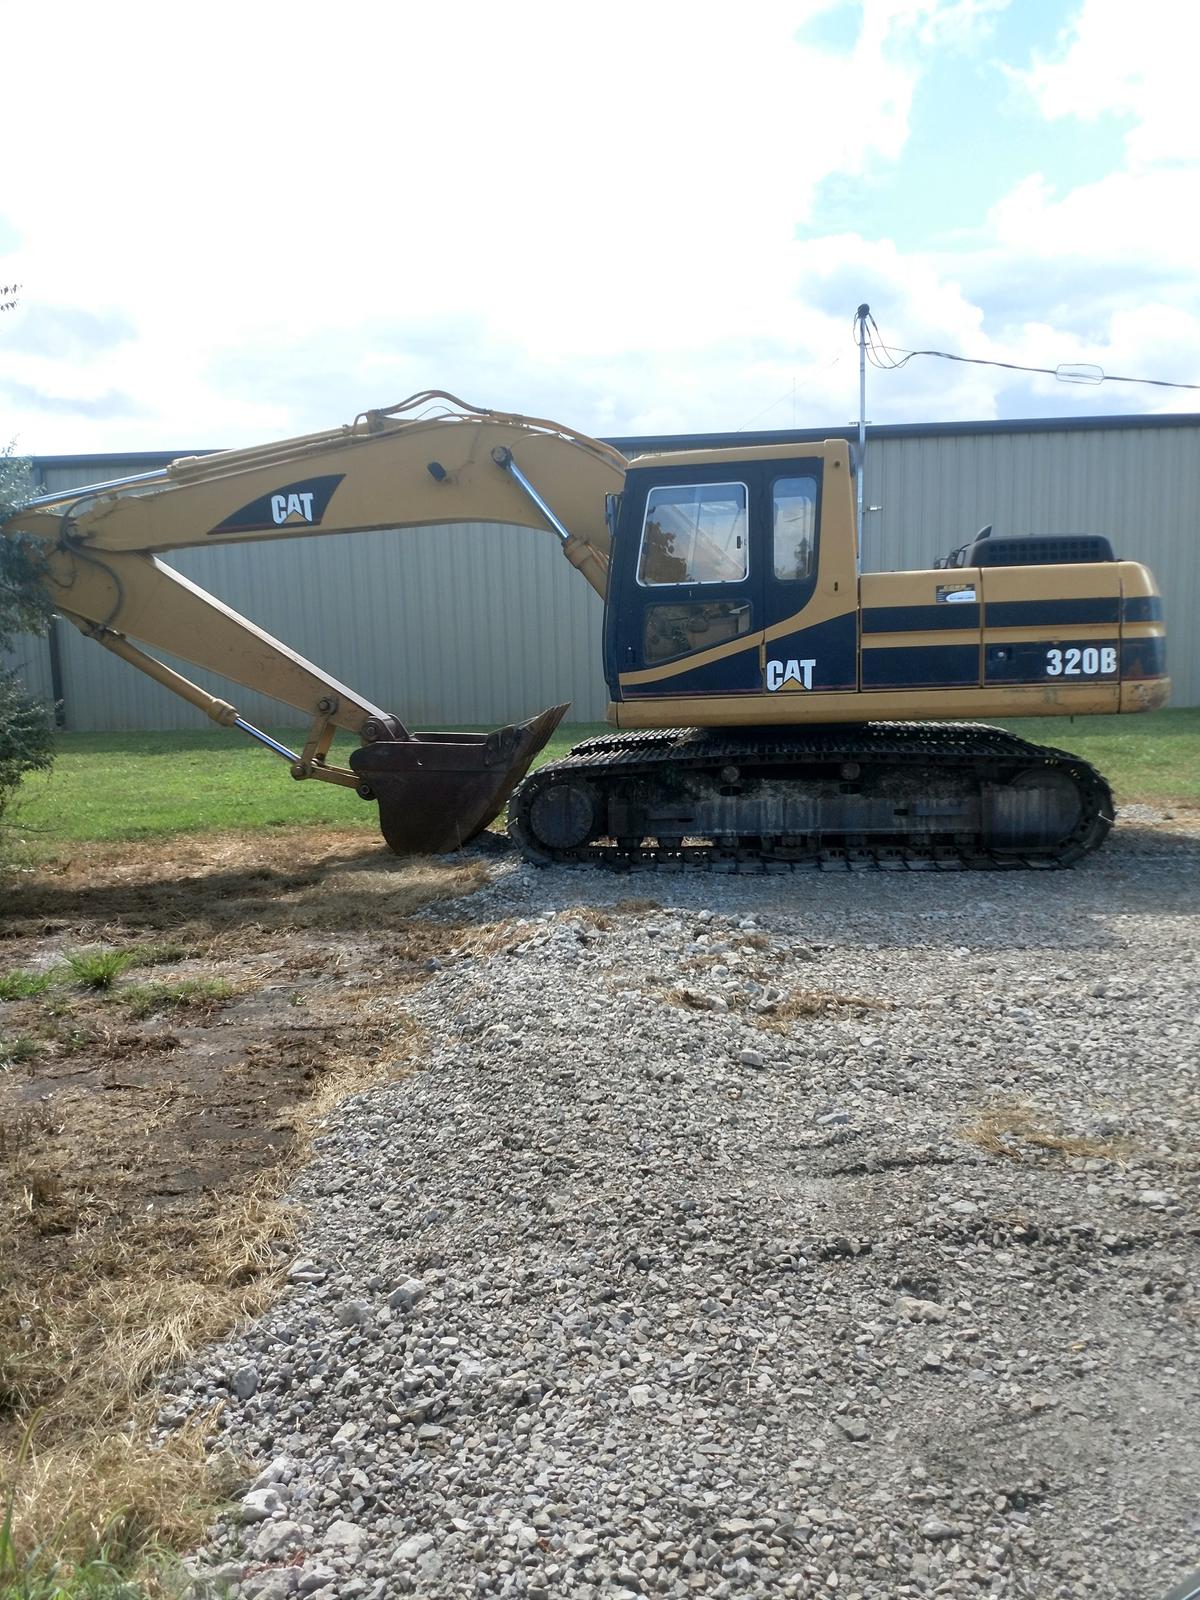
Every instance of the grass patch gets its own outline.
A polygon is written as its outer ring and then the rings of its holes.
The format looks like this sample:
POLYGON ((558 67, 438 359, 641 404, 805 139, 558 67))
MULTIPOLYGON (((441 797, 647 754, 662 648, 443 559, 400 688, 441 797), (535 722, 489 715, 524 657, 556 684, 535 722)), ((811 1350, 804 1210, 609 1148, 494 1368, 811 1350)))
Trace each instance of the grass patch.
POLYGON ((93 990, 108 990, 131 963, 131 956, 128 951, 112 949, 98 948, 65 953, 66 978, 83 988, 93 990))
MULTIPOLYGON (((0 1600, 70 1600, 89 1595, 141 1594, 130 1579, 153 1579, 167 1547, 193 1544, 234 1485, 233 1464, 208 1450, 214 1416, 199 1416, 160 1440, 156 1437, 157 1379, 243 1319, 258 1314, 278 1290, 282 1244, 294 1231, 295 1215, 275 1200, 280 1175, 270 1172, 238 1194, 211 1200, 196 1211, 85 1232, 76 1251, 53 1272, 31 1270, 20 1260, 0 1271, 0 1475, 9 1499, 6 1546, 0 1548, 0 1600), (20 1427, 24 1440, 6 1449, 5 1444, 20 1427)), ((28 1215, 63 1204, 62 1186, 33 1164, 37 1151, 8 1149, 8 1165, 18 1174, 13 1202, 28 1215)))
POLYGON ((37 1040, 27 1035, 21 1035, 11 1040, 0 1039, 0 1070, 5 1070, 33 1059, 41 1052, 41 1046, 37 1040))
POLYGON ((139 1585, 132 1585, 111 1562, 105 1547, 101 1547, 94 1556, 79 1564, 68 1563, 63 1569, 56 1560, 47 1570, 32 1561, 22 1561, 5 1548, 4 1529, 0 1527, 0 1600, 140 1600, 149 1593, 139 1585))
POLYGON ((19 970, 0 975, 0 1001, 13 1001, 37 998, 45 993, 55 981, 55 975, 52 971, 36 972, 19 970))
POLYGON ((282 838, 245 833, 141 845, 94 844, 21 876, 3 911, 15 941, 11 960, 32 969, 53 934, 57 963, 33 985, 8 974, 17 1003, 0 1057, 40 1052, 37 1101, 19 1074, 0 1073, 0 1520, 9 1512, 0 1561, 0 1600, 111 1600, 175 1593, 171 1550, 191 1547, 234 1485, 220 1459, 210 1458, 213 1418, 197 1417, 159 1437, 160 1379, 271 1302, 278 1292, 299 1213, 279 1200, 317 1125, 346 1095, 412 1070, 424 1052, 422 1037, 379 970, 416 983, 438 961, 479 954, 514 938, 508 925, 416 920, 413 911, 486 882, 484 861, 394 859, 375 842, 297 831, 282 838), (270 977, 258 1004, 210 1017, 206 1013, 270 977), (208 1029, 212 1049, 192 1051, 191 1031, 208 1029))
MULTIPOLYGON (((349 791, 318 782, 294 783, 285 766, 258 746, 227 730, 201 728, 187 731, 116 734, 58 734, 55 765, 50 772, 29 774, 10 820, 12 835, 37 855, 74 841, 130 840, 212 830, 259 830, 295 825, 353 828, 372 835, 377 829, 377 807, 359 800, 349 791)), ((1000 724, 1028 739, 1072 751, 1093 762, 1112 784, 1119 802, 1200 805, 1200 709, 1176 709, 1131 716, 1007 719, 1000 724)), ((560 726, 535 765, 562 757, 577 741, 613 730, 601 723, 560 726)), ((357 741, 340 735, 331 752, 331 761, 344 765, 357 741)), ((294 748, 301 730, 275 728, 274 735, 294 748)))
POLYGON ((1059 1133, 1045 1124, 1031 1106, 1014 1105, 992 1107, 983 1112, 975 1121, 959 1128, 956 1134, 991 1155, 1017 1162, 1023 1161, 1031 1149, 1073 1157, 1104 1159, 1119 1163, 1128 1158, 1129 1141, 1059 1133))
POLYGON ((1109 781, 1118 804, 1200 805, 1200 707, 1121 716, 1006 719, 1000 724, 1025 739, 1072 752, 1091 762, 1109 781))
MULTIPOLYGON (((188 958, 195 951, 188 945, 174 941, 155 941, 118 948, 97 947, 66 953, 63 958, 64 965, 39 972, 19 970, 0 975, 0 1001, 32 1000, 46 996, 58 983, 71 983, 88 990, 99 991, 111 989, 117 978, 130 969, 173 964, 188 958)), ((63 1007, 52 1002, 46 1007, 50 1014, 61 1014, 63 1007)))
MULTIPOLYGON (((297 783, 290 779, 287 765, 236 732, 202 727, 195 730, 128 734, 58 733, 55 763, 50 773, 29 775, 7 819, 13 838, 38 854, 72 841, 131 840, 210 830, 267 829, 301 824, 378 831, 377 806, 358 800, 353 791, 317 781, 297 783)), ((602 724, 578 724, 558 728, 537 763, 563 756, 575 742, 611 730, 602 724)), ((330 752, 330 763, 345 765, 358 740, 341 734, 330 752)), ((272 734, 294 750, 303 740, 303 730, 277 727, 272 734)))
POLYGON ((114 1002, 128 1009, 133 1017, 141 1019, 158 1012, 209 1008, 230 999, 237 991, 231 983, 221 978, 202 978, 182 979, 174 983, 151 983, 126 985, 113 994, 114 1002))
MULTIPOLYGON (((26 1422, 33 1441, 22 1459, 1 1458, 11 1500, 8 1570, 0 1565, 0 1597, 58 1595, 106 1594, 108 1578, 140 1576, 168 1544, 183 1547, 194 1541, 233 1486, 232 1464, 206 1450, 214 1417, 201 1417, 157 1440, 155 1380, 243 1318, 255 1315, 274 1295, 280 1261, 277 1245, 294 1227, 293 1217, 272 1198, 273 1178, 206 1212, 168 1223, 148 1222, 84 1246, 70 1269, 37 1283, 20 1275, 7 1283, 0 1311, 0 1411, 26 1422)), ((43 1202, 26 1186, 27 1206, 43 1202)))
POLYGON ((142 968, 154 966, 176 964, 197 953, 190 945, 172 941, 156 941, 127 947, 127 968, 142 968))

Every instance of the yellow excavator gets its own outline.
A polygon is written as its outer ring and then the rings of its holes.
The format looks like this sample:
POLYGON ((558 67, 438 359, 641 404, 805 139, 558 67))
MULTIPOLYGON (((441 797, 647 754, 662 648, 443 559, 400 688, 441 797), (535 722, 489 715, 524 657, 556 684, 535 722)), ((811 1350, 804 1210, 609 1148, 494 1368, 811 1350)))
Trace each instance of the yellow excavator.
POLYGON ((293 777, 343 784, 378 804, 383 835, 397 853, 453 851, 477 835, 509 804, 509 828, 526 857, 538 862, 783 871, 800 862, 918 868, 1067 865, 1101 843, 1114 817, 1107 783, 1087 762, 977 722, 975 718, 1133 712, 1161 707, 1169 697, 1162 605, 1151 573, 1092 535, 995 537, 987 531, 928 571, 860 573, 852 454, 845 440, 652 454, 634 458, 554 422, 473 407, 433 390, 340 428, 254 448, 178 460, 161 471, 36 498, 6 522, 3 533, 36 541, 55 608, 88 636, 221 722, 258 740, 288 762, 293 777), (199 545, 465 522, 522 525, 550 533, 605 604, 604 665, 615 729, 526 776, 567 707, 488 734, 419 732, 338 682, 158 559, 158 553, 199 545), (140 647, 167 651, 300 709, 311 721, 301 750, 292 751, 140 647), (361 738, 346 769, 327 760, 337 728, 361 738))

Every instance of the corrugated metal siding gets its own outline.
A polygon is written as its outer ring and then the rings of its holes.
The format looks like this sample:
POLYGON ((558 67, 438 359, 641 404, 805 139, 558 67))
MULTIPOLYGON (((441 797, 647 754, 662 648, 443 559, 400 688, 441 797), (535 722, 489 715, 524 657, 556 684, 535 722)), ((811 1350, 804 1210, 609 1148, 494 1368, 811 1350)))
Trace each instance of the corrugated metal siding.
MULTIPOLYGON (((171 559, 177 568, 363 694, 417 724, 500 723, 570 697, 572 720, 601 720, 607 700, 600 669, 602 606, 546 536, 521 529, 466 526, 185 550, 171 559)), ((1084 531, 1108 534, 1118 554, 1143 561, 1154 571, 1165 596, 1175 705, 1200 705, 1200 649, 1192 626, 1200 595, 1200 426, 1134 428, 1127 425, 1090 430, 871 437, 867 456, 866 501, 881 508, 866 517, 864 569, 923 568, 991 522, 999 533, 1084 531)), ((65 625, 61 629, 68 728, 112 730, 200 726, 199 714, 65 625)), ((169 663, 236 704, 251 721, 287 724, 302 720, 295 711, 178 661, 169 663)), ((158 463, 124 457, 103 466, 56 464, 43 474, 48 491, 145 470, 158 463)), ((49 657, 44 641, 22 641, 15 657, 36 692, 51 697, 49 657)))
POLYGON ((1089 532, 1109 536, 1117 556, 1142 562, 1154 572, 1165 601, 1174 706, 1200 705, 1200 648, 1194 621, 1200 599, 1200 428, 1195 427, 1095 429, 1090 431, 886 439, 869 441, 863 498, 880 509, 865 516, 863 564, 867 571, 926 567, 991 522, 997 534, 1089 532))
MULTIPOLYGON (((602 605, 547 538, 523 528, 465 526, 299 539, 277 547, 236 545, 181 552, 170 563, 364 696, 418 725, 506 722, 570 698, 572 720, 602 721, 607 700, 600 669, 602 605)), ((66 725, 71 729, 128 730, 202 726, 202 715, 71 628, 61 628, 66 725)), ((293 709, 166 655, 162 658, 201 686, 230 700, 251 721, 287 726, 307 720, 293 709)))
POLYGON ((0 652, 0 670, 19 673, 25 684, 33 695, 49 704, 53 699, 53 695, 49 648, 45 639, 22 636, 15 641, 15 650, 0 652))

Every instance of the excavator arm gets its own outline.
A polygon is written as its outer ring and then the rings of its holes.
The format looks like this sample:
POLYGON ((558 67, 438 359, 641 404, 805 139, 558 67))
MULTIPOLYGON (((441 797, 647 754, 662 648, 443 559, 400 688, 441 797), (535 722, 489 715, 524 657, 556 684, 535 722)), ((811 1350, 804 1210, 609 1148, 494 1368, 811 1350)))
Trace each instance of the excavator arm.
POLYGON ((400 852, 453 849, 494 818, 567 707, 558 707, 525 724, 484 735, 413 734, 399 717, 363 698, 158 559, 156 553, 211 544, 470 522, 519 525, 553 533, 566 556, 603 598, 607 594, 610 538, 605 517, 606 496, 621 492, 627 463, 618 451, 556 423, 475 408, 439 391, 428 391, 390 409, 363 413, 347 427, 255 448, 177 460, 161 472, 41 497, 10 518, 2 531, 34 540, 45 555, 45 583, 58 610, 85 633, 224 725, 238 727, 288 760, 294 777, 340 782, 379 802, 383 835, 400 852), (241 718, 232 704, 209 694, 138 646, 163 650, 294 706, 312 719, 303 751, 292 752, 241 718), (347 771, 325 761, 338 727, 364 740, 347 771))

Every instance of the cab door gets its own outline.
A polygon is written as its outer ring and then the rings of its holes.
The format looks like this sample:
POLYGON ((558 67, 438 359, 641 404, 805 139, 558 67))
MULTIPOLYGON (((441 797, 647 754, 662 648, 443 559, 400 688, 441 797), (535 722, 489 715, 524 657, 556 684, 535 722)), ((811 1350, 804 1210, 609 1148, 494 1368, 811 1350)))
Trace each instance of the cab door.
POLYGON ((858 620, 854 584, 853 529, 848 525, 840 527, 825 516, 824 496, 825 460, 819 457, 763 461, 761 495, 765 521, 762 550, 764 592, 762 665, 765 691, 801 696, 812 691, 855 691, 858 683, 858 620))
POLYGON ((725 463, 634 469, 627 475, 614 547, 613 577, 606 620, 606 665, 613 700, 752 694, 762 689, 760 646, 763 624, 762 500, 760 463, 725 463))

